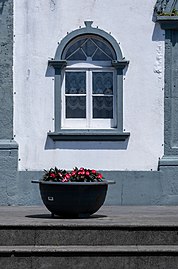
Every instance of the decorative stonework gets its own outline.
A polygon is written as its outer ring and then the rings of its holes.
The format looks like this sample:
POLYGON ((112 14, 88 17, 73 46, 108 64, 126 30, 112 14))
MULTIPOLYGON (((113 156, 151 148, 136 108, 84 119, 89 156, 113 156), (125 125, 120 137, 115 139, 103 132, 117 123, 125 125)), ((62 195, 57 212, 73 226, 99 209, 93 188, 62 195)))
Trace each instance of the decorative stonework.
POLYGON ((155 11, 157 14, 166 13, 172 13, 176 6, 177 0, 157 0, 155 7, 155 11))
POLYGON ((166 5, 169 0, 157 0, 157 2, 155 6, 155 12, 159 14, 160 13, 165 11, 166 5))

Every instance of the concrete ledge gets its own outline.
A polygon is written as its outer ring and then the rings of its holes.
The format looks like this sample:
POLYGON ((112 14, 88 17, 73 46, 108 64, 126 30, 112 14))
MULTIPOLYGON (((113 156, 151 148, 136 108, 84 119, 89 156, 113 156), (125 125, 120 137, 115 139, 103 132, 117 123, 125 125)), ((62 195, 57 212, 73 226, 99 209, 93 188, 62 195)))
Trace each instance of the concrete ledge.
POLYGON ((46 253, 46 255, 55 254, 57 255, 62 254, 80 254, 93 255, 91 254, 103 255, 113 253, 111 254, 133 253, 146 253, 144 254, 152 253, 161 254, 161 253, 165 255, 176 254, 178 253, 178 246, 167 246, 163 245, 151 246, 138 246, 134 245, 130 246, 92 246, 84 245, 80 246, 76 245, 77 246, 0 246, 0 254, 6 253, 9 254, 14 254, 12 255, 23 253, 23 254, 27 253, 31 253, 31 254, 35 253, 38 254, 42 253, 46 253))
POLYGON ((0 140, 0 150, 5 150, 18 149, 18 145, 16 141, 12 140, 0 140))
POLYGON ((168 156, 163 156, 159 161, 159 167, 162 166, 178 166, 178 156, 176 155, 172 155, 168 156))

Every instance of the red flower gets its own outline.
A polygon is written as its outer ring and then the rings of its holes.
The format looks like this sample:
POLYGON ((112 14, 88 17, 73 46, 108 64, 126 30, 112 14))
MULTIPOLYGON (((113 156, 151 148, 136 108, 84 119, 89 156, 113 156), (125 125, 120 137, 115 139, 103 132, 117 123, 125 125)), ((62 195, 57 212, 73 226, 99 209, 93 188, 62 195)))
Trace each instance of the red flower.
POLYGON ((72 176, 70 174, 66 174, 65 177, 65 179, 68 179, 72 176))
POLYGON ((68 182, 68 179, 62 179, 62 182, 68 182))
POLYGON ((85 175, 85 171, 83 170, 81 171, 80 172, 79 170, 78 175, 85 175))
POLYGON ((67 171, 63 169, 59 169, 56 167, 54 168, 49 169, 51 170, 44 170, 45 172, 43 179, 44 181, 61 182, 71 182, 76 181, 86 182, 84 181, 90 182, 94 182, 101 181, 103 178, 102 174, 97 171, 93 169, 83 168, 82 166, 79 170, 76 166, 72 171, 67 171))
POLYGON ((53 172, 52 174, 51 172, 50 177, 55 178, 56 176, 53 172))
POLYGON ((99 173, 97 176, 98 179, 102 179, 103 178, 102 174, 99 173))

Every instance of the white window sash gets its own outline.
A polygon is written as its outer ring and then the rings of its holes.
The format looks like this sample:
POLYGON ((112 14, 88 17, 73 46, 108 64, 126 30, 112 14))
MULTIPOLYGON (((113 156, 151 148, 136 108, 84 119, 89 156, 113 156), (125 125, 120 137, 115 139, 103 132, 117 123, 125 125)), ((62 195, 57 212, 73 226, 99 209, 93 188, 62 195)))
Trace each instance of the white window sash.
POLYGON ((85 64, 81 66, 80 64, 75 64, 71 67, 67 67, 63 75, 62 90, 62 95, 61 106, 62 110, 61 117, 61 125, 62 129, 107 129, 116 128, 117 119, 116 118, 117 113, 116 112, 116 73, 115 69, 111 67, 109 68, 98 66, 92 64, 92 65, 85 64), (97 72, 113 72, 113 96, 113 110, 113 119, 106 119, 100 118, 98 119, 92 118, 93 108, 92 100, 93 96, 92 91, 92 73, 96 71, 97 72), (80 95, 80 94, 76 96, 86 96, 86 118, 66 118, 65 114, 66 108, 66 104, 65 100, 66 96, 68 96, 72 96, 68 94, 66 95, 65 92, 65 72, 83 72, 85 71, 86 73, 86 95, 80 95))

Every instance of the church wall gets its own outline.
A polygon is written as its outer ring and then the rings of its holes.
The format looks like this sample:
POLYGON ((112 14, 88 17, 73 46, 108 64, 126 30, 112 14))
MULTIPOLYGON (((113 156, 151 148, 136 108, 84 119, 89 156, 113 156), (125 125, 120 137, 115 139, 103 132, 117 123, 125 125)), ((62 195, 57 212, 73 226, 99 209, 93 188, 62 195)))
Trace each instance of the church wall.
POLYGON ((76 166, 94 167, 95 169, 111 171, 124 170, 146 171, 157 170, 158 160, 163 156, 163 128, 164 112, 163 106, 164 98, 163 94, 164 70, 164 32, 152 20, 153 10, 155 1, 141 1, 138 7, 138 1, 134 0, 122 1, 115 0, 111 1, 107 0, 83 1, 79 0, 75 1, 68 0, 58 1, 42 1, 14 0, 14 131, 15 139, 19 146, 19 171, 25 171, 42 170, 55 165, 63 168, 70 169, 76 166), (129 61, 129 65, 124 75, 124 98, 123 102, 124 130, 131 133, 128 141, 100 142, 54 142, 47 137, 47 132, 54 131, 54 82, 53 71, 48 69, 48 60, 54 57, 58 44, 69 32, 84 26, 85 20, 93 20, 93 27, 98 27, 111 34, 120 44, 124 58, 129 61))

